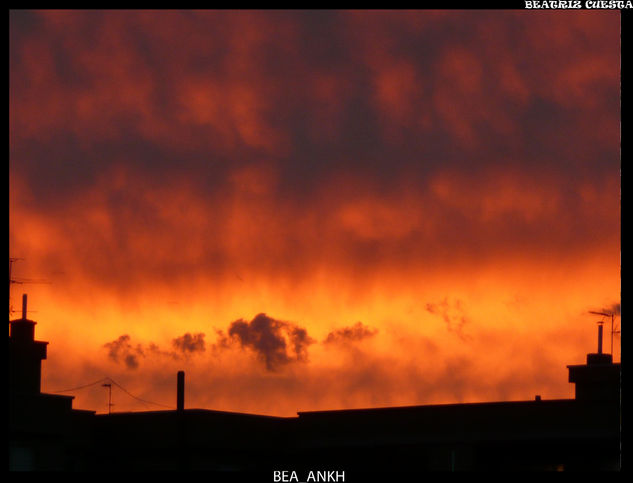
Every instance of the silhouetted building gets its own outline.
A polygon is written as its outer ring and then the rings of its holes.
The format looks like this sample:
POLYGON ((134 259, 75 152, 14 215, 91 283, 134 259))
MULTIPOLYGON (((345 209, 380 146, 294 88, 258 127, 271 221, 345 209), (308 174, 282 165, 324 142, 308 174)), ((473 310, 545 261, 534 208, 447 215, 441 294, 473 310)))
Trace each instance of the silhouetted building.
POLYGON ((72 396, 45 394, 40 392, 41 376, 41 361, 46 359, 48 342, 36 341, 34 337, 34 327, 37 323, 27 319, 27 297, 23 295, 22 318, 10 321, 9 351, 9 436, 10 440, 9 457, 10 469, 41 469, 45 470, 66 469, 75 465, 76 445, 84 443, 89 436, 85 431, 85 421, 95 415, 93 411, 72 410, 72 396))
POLYGON ((606 354, 602 352, 602 325, 599 325, 598 346, 598 353, 587 354, 587 363, 584 365, 571 365, 567 366, 569 370, 569 383, 575 383, 575 399, 585 401, 619 401, 620 397, 620 364, 614 364, 612 358, 612 354, 606 354))
POLYGON ((350 410, 299 412, 297 417, 288 418, 184 408, 184 372, 177 376, 177 410, 104 414, 73 410, 71 397, 39 393, 39 365, 46 356, 46 343, 33 340, 35 322, 27 320, 24 310, 22 319, 11 321, 10 350, 10 469, 204 470, 226 474, 244 471, 264 472, 263 481, 272 481, 273 471, 295 471, 300 481, 306 481, 307 471, 345 471, 352 482, 354 473, 444 470, 501 470, 620 469, 620 363, 614 364, 610 354, 602 354, 601 336, 597 354, 588 354, 586 365, 569 365, 569 381, 576 384, 576 399, 542 400, 539 395, 532 401, 437 405, 350 410))
POLYGON ((22 318, 10 321, 9 352, 10 356, 9 375, 10 391, 24 394, 35 395, 40 393, 41 375, 41 361, 46 359, 48 342, 34 341, 34 327, 37 323, 27 319, 27 295, 23 294, 22 318))

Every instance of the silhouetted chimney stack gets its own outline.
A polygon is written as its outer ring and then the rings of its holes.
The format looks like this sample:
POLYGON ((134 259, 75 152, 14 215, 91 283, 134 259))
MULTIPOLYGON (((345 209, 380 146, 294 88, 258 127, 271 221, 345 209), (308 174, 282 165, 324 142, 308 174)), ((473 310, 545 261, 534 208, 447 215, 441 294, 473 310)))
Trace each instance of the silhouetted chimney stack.
POLYGON ((601 323, 599 323, 598 332, 598 354, 602 354, 602 350, 603 332, 603 324, 601 323))
POLYGON ((23 294, 22 299, 22 315, 21 319, 16 319, 10 322, 10 337, 16 342, 27 344, 34 342, 34 327, 36 322, 27 319, 27 294, 23 294))
POLYGON ((178 371, 177 376, 177 410, 180 412, 184 411, 184 393, 185 375, 184 371, 178 371))
POLYGON ((27 319, 27 295, 23 293, 22 302, 22 318, 10 321, 9 348, 9 371, 10 389, 17 392, 36 394, 40 392, 41 384, 41 361, 47 358, 47 342, 34 341, 34 327, 37 322, 27 319))
POLYGON ((585 365, 568 365, 569 373, 569 382, 575 384, 575 399, 579 400, 602 401, 608 400, 617 401, 620 396, 620 363, 613 363, 613 359, 612 354, 605 354, 602 352, 603 332, 603 323, 599 321, 598 334, 598 352, 587 354, 587 361, 585 365))

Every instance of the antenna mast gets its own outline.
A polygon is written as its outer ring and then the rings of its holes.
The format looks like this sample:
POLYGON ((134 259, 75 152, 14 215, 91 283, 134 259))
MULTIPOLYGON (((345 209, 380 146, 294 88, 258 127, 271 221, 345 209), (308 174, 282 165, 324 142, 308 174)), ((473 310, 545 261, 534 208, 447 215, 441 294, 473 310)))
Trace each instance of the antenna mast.
MULTIPOLYGON (((621 331, 618 331, 614 330, 614 317, 615 313, 613 312, 609 312, 605 311, 603 312, 593 311, 589 311, 590 314, 598 315, 606 317, 610 317, 611 321, 611 350, 610 352, 613 357, 613 337, 615 333, 619 333, 621 331)), ((605 322, 602 320, 598 322, 598 324, 602 324, 605 322)))
POLYGON ((109 391, 108 404, 108 415, 111 415, 111 409, 113 405, 111 401, 112 401, 111 395, 112 393, 112 387, 111 383, 102 384, 102 387, 107 387, 109 391))
POLYGON ((48 284, 52 283, 48 280, 40 279, 31 279, 19 277, 12 277, 12 267, 13 263, 19 260, 21 261, 26 260, 23 258, 10 257, 9 260, 9 318, 14 311, 11 305, 11 284, 48 284))
POLYGON ((11 289, 11 284, 14 283, 20 283, 12 279, 12 267, 13 263, 19 260, 25 260, 22 258, 10 257, 9 260, 9 314, 10 316, 13 311, 12 312, 11 301, 11 295, 10 297, 11 289))

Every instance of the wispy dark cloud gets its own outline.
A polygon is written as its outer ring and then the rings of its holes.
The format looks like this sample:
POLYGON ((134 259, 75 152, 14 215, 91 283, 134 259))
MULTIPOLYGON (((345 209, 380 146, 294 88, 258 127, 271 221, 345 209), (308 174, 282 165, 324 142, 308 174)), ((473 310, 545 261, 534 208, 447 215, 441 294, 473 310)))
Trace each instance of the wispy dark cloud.
POLYGON ((121 335, 115 340, 104 344, 103 347, 108 350, 108 358, 117 363, 122 363, 129 369, 137 369, 142 360, 149 359, 165 358, 175 360, 180 360, 184 357, 187 358, 192 355, 204 352, 205 348, 204 333, 198 333, 194 334, 186 333, 181 336, 177 337, 172 340, 172 344, 173 350, 164 350, 159 345, 154 342, 140 343, 132 344, 131 337, 127 334, 121 335))
POLYGON ((340 328, 330 332, 326 337, 322 343, 327 344, 353 342, 361 341, 361 340, 375 336, 379 330, 367 326, 359 322, 351 326, 340 328))
POLYGON ((197 352, 205 352, 205 343, 204 339, 205 335, 204 333, 198 333, 194 334, 186 333, 185 334, 172 340, 172 344, 175 350, 185 354, 197 352))
POLYGON ((136 369, 139 365, 139 359, 145 356, 144 352, 140 344, 133 346, 130 342, 130 336, 126 334, 121 336, 117 339, 103 345, 108 349, 108 357, 115 362, 123 362, 128 369, 136 369))
POLYGON ((464 326, 469 322, 464 309, 462 300, 457 299, 449 301, 448 296, 439 302, 426 304, 426 309, 429 313, 441 317, 445 324, 448 331, 456 333, 461 337, 465 337, 464 330, 463 332, 464 326))

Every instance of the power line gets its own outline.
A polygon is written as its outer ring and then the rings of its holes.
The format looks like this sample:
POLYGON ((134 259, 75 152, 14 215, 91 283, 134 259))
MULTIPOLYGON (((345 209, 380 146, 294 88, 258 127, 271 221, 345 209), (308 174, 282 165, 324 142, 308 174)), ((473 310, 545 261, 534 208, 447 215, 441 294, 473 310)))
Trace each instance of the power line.
POLYGON ((138 401, 146 405, 149 404, 166 408, 171 409, 175 409, 174 407, 146 400, 138 397, 132 394, 126 389, 110 377, 107 376, 99 380, 88 384, 82 385, 68 389, 53 392, 56 393, 69 392, 86 388, 104 382, 110 382, 116 386, 129 396, 138 401))
POLYGON ((14 257, 9 257, 9 317, 15 312, 11 304, 11 288, 12 284, 49 284, 53 283, 49 280, 43 279, 37 279, 18 277, 12 276, 12 267, 15 262, 25 260, 24 258, 14 257))
POLYGON ((128 395, 133 398, 141 402, 146 404, 150 404, 167 408, 172 409, 176 409, 172 406, 168 406, 163 404, 157 403, 139 398, 139 397, 135 396, 129 392, 119 384, 111 378, 109 378, 109 379, 112 383, 118 387, 128 395))
POLYGON ((69 392, 81 389, 95 385, 104 381, 106 381, 110 378, 106 377, 92 383, 83 385, 68 389, 56 391, 53 392, 56 393, 69 392))

